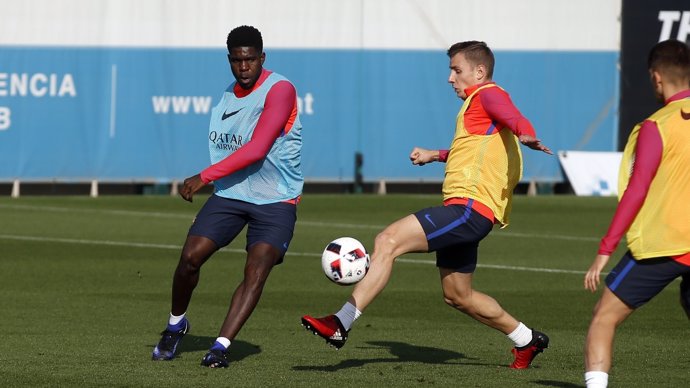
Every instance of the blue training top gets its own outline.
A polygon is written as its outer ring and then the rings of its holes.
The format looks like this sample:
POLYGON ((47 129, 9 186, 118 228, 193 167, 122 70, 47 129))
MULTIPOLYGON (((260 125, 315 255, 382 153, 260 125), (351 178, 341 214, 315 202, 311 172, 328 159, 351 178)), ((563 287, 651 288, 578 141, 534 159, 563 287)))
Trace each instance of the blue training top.
MULTIPOLYGON (((297 113, 294 122, 290 128, 284 128, 280 135, 273 144, 266 157, 230 175, 214 181, 215 194, 222 197, 258 204, 268 204, 293 199, 301 195, 304 181, 301 169, 301 124, 297 113)), ((234 82, 226 89, 219 103, 212 109, 209 130, 209 149, 211 162, 214 164, 226 158, 238 149, 251 138, 258 121, 263 111, 267 94, 274 84, 287 79, 276 73, 271 73, 259 87, 246 96, 239 98, 233 93, 234 82)))

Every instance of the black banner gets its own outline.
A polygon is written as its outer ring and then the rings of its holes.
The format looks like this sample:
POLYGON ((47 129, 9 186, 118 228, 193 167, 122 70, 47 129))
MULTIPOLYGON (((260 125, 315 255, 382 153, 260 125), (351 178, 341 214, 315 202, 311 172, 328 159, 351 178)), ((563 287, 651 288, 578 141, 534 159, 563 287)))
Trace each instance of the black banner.
POLYGON ((618 148, 622 150, 634 125, 643 120, 659 108, 660 104, 655 99, 651 87, 649 74, 647 68, 647 56, 652 46, 660 41, 671 39, 677 39, 686 42, 690 42, 690 0, 622 0, 622 11, 621 52, 620 56, 621 68, 619 129, 618 148))

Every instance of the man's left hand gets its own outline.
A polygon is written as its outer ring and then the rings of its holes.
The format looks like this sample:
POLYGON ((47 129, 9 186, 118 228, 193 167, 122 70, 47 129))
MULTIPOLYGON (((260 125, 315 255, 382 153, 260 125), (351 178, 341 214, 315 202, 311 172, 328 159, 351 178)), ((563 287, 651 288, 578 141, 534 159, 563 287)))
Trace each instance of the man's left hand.
POLYGON ((528 135, 520 135, 519 140, 522 144, 532 149, 544 152, 550 155, 554 154, 549 148, 542 144, 540 140, 532 136, 528 135))

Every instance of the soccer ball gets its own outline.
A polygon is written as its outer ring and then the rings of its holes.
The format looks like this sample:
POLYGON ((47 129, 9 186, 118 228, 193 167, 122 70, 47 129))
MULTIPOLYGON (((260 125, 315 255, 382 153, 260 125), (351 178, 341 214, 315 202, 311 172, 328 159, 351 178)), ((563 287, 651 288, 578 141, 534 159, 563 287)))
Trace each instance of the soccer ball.
POLYGON ((330 280, 339 285, 351 285, 360 281, 367 273, 369 266, 370 258, 363 245, 356 239, 349 237, 341 237, 329 243, 323 252, 322 257, 322 267, 325 274, 330 280))

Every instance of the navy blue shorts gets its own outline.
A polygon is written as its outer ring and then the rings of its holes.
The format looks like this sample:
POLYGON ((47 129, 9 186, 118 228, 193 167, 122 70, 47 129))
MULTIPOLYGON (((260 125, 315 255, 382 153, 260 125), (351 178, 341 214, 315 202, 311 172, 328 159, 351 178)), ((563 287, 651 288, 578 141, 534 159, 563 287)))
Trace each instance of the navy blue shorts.
POLYGON ((476 269, 478 248, 479 242, 493 229, 493 223, 470 207, 463 205, 449 205, 426 208, 419 211, 414 214, 421 224, 426 235, 430 252, 436 252, 436 263, 438 267, 451 269, 463 273, 472 273, 476 269))
POLYGON ((635 260, 630 252, 627 252, 606 278, 606 283, 609 289, 625 303, 632 308, 637 308, 643 305, 659 293, 669 284, 677 278, 682 276, 684 280, 690 281, 690 266, 684 265, 668 257, 655 258, 640 260, 635 260))
POLYGON ((281 263, 292 238, 296 221, 296 205, 290 203, 282 202, 262 205, 258 205, 242 201, 221 197, 214 194, 207 201, 197 215, 187 234, 206 237, 214 241, 219 248, 226 246, 248 225, 246 236, 246 244, 245 249, 258 242, 266 242, 281 251, 281 257, 277 264, 281 263))

